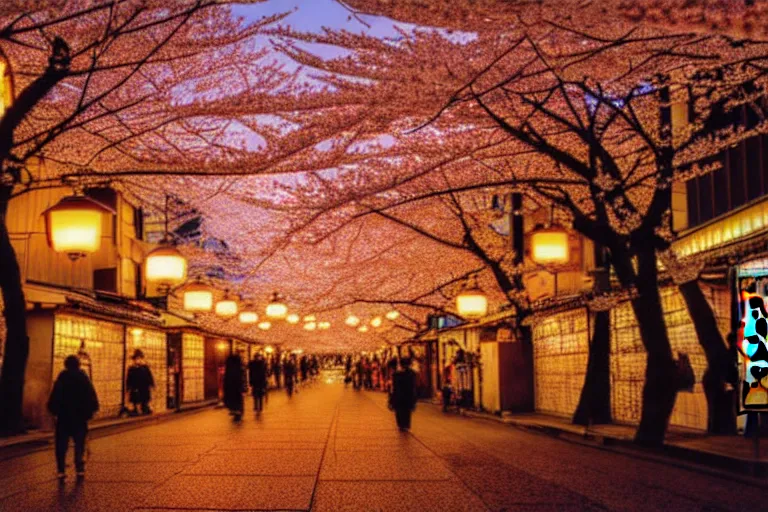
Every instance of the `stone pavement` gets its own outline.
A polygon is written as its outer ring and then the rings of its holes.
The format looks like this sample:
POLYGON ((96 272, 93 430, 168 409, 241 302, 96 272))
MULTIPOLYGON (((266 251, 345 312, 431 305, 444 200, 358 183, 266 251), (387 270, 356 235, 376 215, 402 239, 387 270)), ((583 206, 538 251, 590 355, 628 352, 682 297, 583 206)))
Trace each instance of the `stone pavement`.
POLYGON ((141 511, 178 510, 454 511, 494 510, 549 511, 604 510, 761 510, 766 494, 763 486, 750 485, 570 443, 495 423, 443 414, 435 407, 419 403, 412 433, 402 434, 395 428, 393 415, 386 408, 383 394, 360 392, 335 384, 317 383, 290 399, 282 392, 272 392, 263 415, 246 414, 241 424, 233 423, 225 410, 210 410, 92 440, 86 480, 79 484, 70 477, 62 486, 57 483, 52 451, 46 450, 0 462, 0 511, 141 511))

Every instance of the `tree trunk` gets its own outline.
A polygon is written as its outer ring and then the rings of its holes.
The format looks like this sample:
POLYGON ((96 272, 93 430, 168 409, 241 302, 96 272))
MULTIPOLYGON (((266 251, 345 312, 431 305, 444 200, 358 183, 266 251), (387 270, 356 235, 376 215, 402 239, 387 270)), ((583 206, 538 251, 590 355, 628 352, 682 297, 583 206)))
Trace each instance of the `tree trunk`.
POLYGON ((587 371, 578 406, 573 417, 573 423, 586 426, 592 424, 605 424, 612 423, 610 391, 610 311, 599 311, 595 314, 594 325, 594 333, 590 342, 587 371))
POLYGON ((671 346, 663 314, 658 286, 658 274, 655 249, 646 247, 638 251, 638 270, 636 275, 630 259, 624 250, 612 251, 612 261, 622 285, 626 287, 633 286, 637 289, 637 296, 631 300, 631 306, 636 317, 642 342, 647 354, 647 360, 642 398, 642 411, 640 423, 634 440, 638 444, 656 447, 662 446, 676 397, 678 384, 676 366, 672 356, 671 346))
POLYGON ((25 299, 22 285, 20 269, 16 255, 11 244, 6 222, 6 214, 12 188, 7 186, 0 188, 0 288, 4 303, 3 313, 6 323, 6 338, 3 365, 0 371, 0 434, 15 434, 23 431, 22 414, 23 393, 26 367, 29 350, 29 341, 26 325, 25 299))
POLYGON ((679 285, 679 289, 684 299, 693 323, 700 344, 705 353, 708 367, 703 376, 702 381, 707 401, 708 417, 708 432, 714 434, 736 434, 736 413, 734 405, 734 392, 726 390, 727 379, 735 362, 732 358, 719 329, 713 310, 703 293, 697 281, 693 280, 679 285))

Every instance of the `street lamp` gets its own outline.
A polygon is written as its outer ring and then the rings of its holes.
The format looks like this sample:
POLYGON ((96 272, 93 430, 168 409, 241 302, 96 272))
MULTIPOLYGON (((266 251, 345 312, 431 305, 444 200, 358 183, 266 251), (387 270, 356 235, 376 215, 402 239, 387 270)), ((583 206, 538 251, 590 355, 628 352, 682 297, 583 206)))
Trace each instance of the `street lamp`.
POLYGON ((169 239, 166 239, 160 246, 150 251, 145 260, 144 270, 146 281, 155 285, 159 288, 168 290, 183 283, 187 275, 187 260, 176 248, 170 245, 169 239))
POLYGON ((288 309, 285 303, 281 299, 278 293, 274 292, 270 301, 266 308, 266 313, 267 317, 274 319, 283 319, 286 317, 288 309))
POLYGON ((82 195, 71 195, 63 198, 55 205, 43 212, 49 246, 55 251, 61 253, 66 253, 73 261, 88 254, 98 251, 101 241, 103 214, 115 212, 99 202, 82 195))
POLYGON ((568 232, 563 228, 554 224, 548 228, 540 228, 533 231, 530 237, 531 249, 531 259, 538 264, 543 265, 561 265, 569 263, 569 255, 568 232))
POLYGON ((208 286, 204 284, 199 278, 197 281, 185 287, 183 294, 183 310, 190 312, 210 312, 213 308, 213 290, 208 286))
POLYGON ((477 278, 475 274, 467 283, 464 289, 456 298, 456 308, 460 316, 467 318, 479 318, 487 315, 488 305, 487 297, 477 283, 477 278))
POLYGON ((240 323, 247 324, 253 324, 257 322, 259 317, 255 312, 249 311, 241 311, 238 318, 240 323))
POLYGON ((229 318, 234 316, 238 314, 239 308, 238 303, 235 299, 230 297, 229 294, 225 294, 224 298, 216 303, 215 308, 215 314, 225 318, 229 318))

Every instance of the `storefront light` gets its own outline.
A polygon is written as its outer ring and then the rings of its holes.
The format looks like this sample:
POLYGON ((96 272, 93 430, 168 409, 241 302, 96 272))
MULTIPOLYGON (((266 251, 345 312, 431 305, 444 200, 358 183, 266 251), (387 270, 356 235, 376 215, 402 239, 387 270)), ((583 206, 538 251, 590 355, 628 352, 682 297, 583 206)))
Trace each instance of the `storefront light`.
POLYGON ((98 251, 101 243, 103 216, 108 213, 115 213, 111 209, 87 197, 79 195, 74 195, 63 198, 55 205, 44 212, 45 223, 49 246, 58 253, 65 253, 73 260, 98 251))

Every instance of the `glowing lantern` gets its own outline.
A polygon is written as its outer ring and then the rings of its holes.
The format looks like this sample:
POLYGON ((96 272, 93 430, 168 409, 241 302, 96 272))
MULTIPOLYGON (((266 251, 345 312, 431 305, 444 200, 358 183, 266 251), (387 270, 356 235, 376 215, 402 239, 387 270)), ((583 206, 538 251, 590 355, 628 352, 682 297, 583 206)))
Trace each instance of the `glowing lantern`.
POLYGON ((225 351, 228 347, 229 349, 229 344, 225 342, 219 342, 216 346, 219 351, 225 351))
POLYGON ((542 265, 550 265, 567 264, 569 260, 569 251, 568 234, 566 230, 557 226, 553 226, 549 228, 535 230, 530 237, 531 249, 531 259, 535 262, 542 265))
POLYGON ((164 244, 150 251, 145 260, 145 277, 147 282, 154 284, 160 288, 165 288, 169 289, 179 285, 185 281, 187 274, 187 260, 178 250, 169 245, 164 244))
POLYGON ((317 326, 316 322, 309 322, 304 324, 304 329, 311 331, 314 331, 317 327, 317 326))
POLYGON ((488 305, 487 297, 479 287, 475 277, 456 298, 456 307, 460 316, 467 318, 479 318, 487 315, 488 305))
POLYGON ((249 311, 243 311, 239 313, 239 321, 244 324, 255 324, 258 320, 258 316, 255 312, 249 311))
POLYGON ((258 324, 258 328, 262 330, 267 330, 271 328, 271 322, 267 321, 263 321, 258 324))
POLYGON ((238 302, 232 298, 226 295, 223 299, 217 302, 215 306, 215 311, 216 315, 223 317, 232 317, 238 314, 239 309, 238 302))
POLYGON ((353 315, 349 315, 346 319, 345 322, 348 326, 352 327, 356 327, 360 322, 359 318, 353 315))
POLYGON ((323 321, 318 323, 318 328, 322 330, 326 330, 330 328, 331 327, 331 323, 327 321, 323 321))
POLYGON ((101 241, 103 214, 108 213, 114 213, 111 209, 87 197, 75 195, 63 198, 55 205, 44 212, 47 236, 50 247, 56 252, 65 253, 73 260, 98 251, 101 241))
POLYGON ((266 306, 266 313, 267 317, 275 319, 283 319, 286 317, 288 310, 287 306, 281 301, 279 296, 276 291, 272 296, 270 303, 266 306))
POLYGON ((303 318, 304 322, 316 322, 316 316, 314 315, 308 315, 303 318))
POLYGON ((364 325, 358 327, 358 331, 362 333, 366 333, 369 331, 368 326, 364 325))
POLYGON ((264 350, 267 354, 270 354, 274 352, 274 348, 271 346, 266 346, 264 350))
POLYGON ((400 314, 397 310, 393 310, 391 311, 390 311, 385 315, 387 319, 394 321, 395 320, 400 316, 400 314))
POLYGON ((370 322, 371 326, 372 326, 376 328, 380 327, 382 324, 382 318, 380 317, 374 317, 370 322))
POLYGON ((183 310, 191 312, 210 312, 213 308, 213 290, 208 286, 198 280, 198 281, 185 287, 183 294, 183 310))
POLYGON ((295 314, 290 314, 286 316, 286 321, 291 324, 296 324, 298 323, 300 319, 299 315, 294 313, 295 314))

